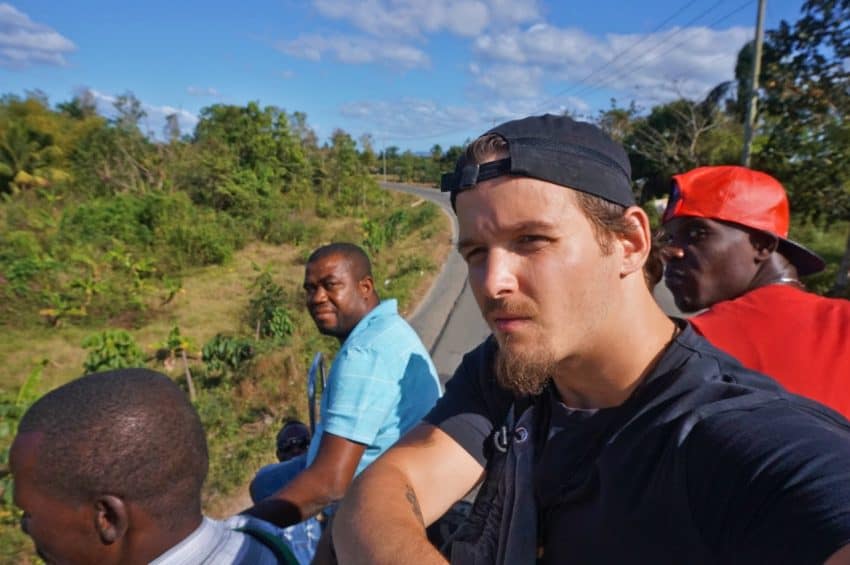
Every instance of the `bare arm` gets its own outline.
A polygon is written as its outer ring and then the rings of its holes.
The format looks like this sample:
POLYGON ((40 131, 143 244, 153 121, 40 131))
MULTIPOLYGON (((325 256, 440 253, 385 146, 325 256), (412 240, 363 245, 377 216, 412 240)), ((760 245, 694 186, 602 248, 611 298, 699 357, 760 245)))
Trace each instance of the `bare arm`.
POLYGON ((355 471, 367 446, 324 432, 316 457, 312 464, 299 474, 284 488, 244 512, 283 527, 298 523, 320 512, 325 506, 342 498, 351 483, 355 471))
POLYGON ((440 429, 428 424, 420 424, 374 463, 354 482, 334 519, 333 541, 340 563, 364 563, 377 564, 404 563, 431 564, 446 562, 426 538, 425 527, 435 521, 453 504, 473 488, 482 478, 483 468, 470 454, 440 429))

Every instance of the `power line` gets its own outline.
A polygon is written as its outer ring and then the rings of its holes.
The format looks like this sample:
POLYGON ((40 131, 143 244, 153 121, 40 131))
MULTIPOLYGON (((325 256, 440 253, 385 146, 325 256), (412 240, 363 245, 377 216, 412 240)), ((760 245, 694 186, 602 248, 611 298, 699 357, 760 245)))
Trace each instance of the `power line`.
MULTIPOLYGON (((613 55, 607 62, 593 70, 574 84, 555 94, 536 107, 532 113, 538 112, 544 109, 559 98, 568 94, 573 90, 584 84, 589 79, 606 68, 610 67, 617 58, 633 49, 650 38, 664 26, 697 2, 697 0, 691 0, 681 7, 674 13, 659 24, 648 34, 642 37, 627 47, 622 49, 613 55)), ((723 0, 718 0, 709 8, 688 22, 683 26, 688 26, 709 13, 723 2, 723 0)))
MULTIPOLYGON (((656 26, 652 31, 627 47, 619 51, 605 63, 592 71, 578 82, 557 93, 531 110, 528 114, 534 114, 543 110, 553 102, 574 90, 579 89, 577 94, 591 91, 599 88, 621 71, 624 66, 651 53, 685 31, 691 25, 697 22, 716 9, 724 0, 717 1, 668 35, 650 49, 629 60, 618 62, 615 67, 614 72, 591 85, 581 84, 586 80, 594 76, 614 64, 614 60, 621 55, 633 50, 637 46, 650 39, 652 35, 696 3, 699 0, 690 0, 656 26)), ((419 136, 402 136, 394 137, 393 141, 433 139, 461 132, 468 131, 469 128, 459 129, 455 128, 434 134, 419 136)), ((748 0, 746 3, 711 23, 710 27, 725 20, 754 2, 756 0, 748 0)), ((684 44, 686 39, 660 54, 663 55, 684 44)), ((632 69, 632 71, 640 69, 646 66, 648 61, 632 69)))
MULTIPOLYGON (((647 59, 641 64, 631 68, 632 72, 642 69, 655 60, 667 54, 688 42, 690 38, 685 39, 673 45, 668 49, 651 58, 647 59)), ((740 12, 753 4, 756 0, 748 0, 731 11, 718 18, 709 24, 709 26, 714 26, 722 22, 740 12)), ((606 79, 593 85, 587 85, 574 95, 584 94, 598 89, 604 86, 614 76, 612 75, 606 79)), ((645 52, 642 56, 648 55, 645 52)), ((722 56, 720 54, 714 56, 722 56)))

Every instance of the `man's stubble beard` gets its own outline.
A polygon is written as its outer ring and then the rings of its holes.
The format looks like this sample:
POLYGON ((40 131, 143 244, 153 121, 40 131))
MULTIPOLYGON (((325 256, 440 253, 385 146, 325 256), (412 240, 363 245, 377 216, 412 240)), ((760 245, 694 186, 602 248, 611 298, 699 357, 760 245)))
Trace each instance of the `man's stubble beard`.
POLYGON ((520 396, 535 396, 541 394, 551 380, 557 364, 552 353, 543 347, 533 347, 520 350, 510 347, 510 335, 496 353, 496 378, 500 386, 520 396))
MULTIPOLYGON (((553 353, 541 345, 543 335, 535 339, 529 336, 519 337, 506 335, 500 341, 496 357, 495 369, 497 381, 502 387, 520 396, 540 394, 551 379, 556 365, 553 353), (530 344, 516 343, 524 341, 530 344)), ((534 319, 538 318, 538 309, 532 301, 526 298, 515 297, 511 299, 487 299, 482 306, 482 313, 486 318, 494 312, 534 319)))

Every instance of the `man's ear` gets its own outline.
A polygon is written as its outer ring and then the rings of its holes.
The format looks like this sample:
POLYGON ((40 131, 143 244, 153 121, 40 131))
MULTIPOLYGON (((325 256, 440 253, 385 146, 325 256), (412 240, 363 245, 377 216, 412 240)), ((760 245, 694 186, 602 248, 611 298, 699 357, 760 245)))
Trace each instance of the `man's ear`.
POLYGON ((105 545, 111 545, 117 541, 125 535, 129 527, 128 518, 128 514, 126 506, 122 499, 112 495, 101 495, 95 502, 95 528, 101 541, 105 545))
POLYGON ((652 246, 652 238, 649 218, 643 209, 637 206, 632 206, 625 210, 623 217, 624 222, 631 227, 624 233, 615 235, 622 248, 622 262, 620 274, 621 278, 633 273, 641 271, 650 253, 652 246))
POLYGON ((763 262, 774 252, 775 252, 778 246, 778 239, 774 236, 770 234, 758 231, 750 231, 750 241, 756 253, 755 258, 757 262, 763 262))
POLYGON ((369 297, 373 293, 374 289, 374 281, 370 275, 366 275, 358 282, 358 286, 364 298, 369 297))

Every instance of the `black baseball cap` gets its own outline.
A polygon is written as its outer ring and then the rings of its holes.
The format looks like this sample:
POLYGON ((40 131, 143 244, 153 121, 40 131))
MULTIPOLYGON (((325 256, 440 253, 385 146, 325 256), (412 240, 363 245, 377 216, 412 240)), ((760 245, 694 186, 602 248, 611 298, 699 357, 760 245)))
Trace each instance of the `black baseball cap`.
POLYGON ((511 175, 535 178, 587 193, 626 207, 634 205, 635 200, 631 185, 631 170, 628 158, 623 148, 595 125, 574 120, 568 117, 545 114, 506 122, 493 128, 484 134, 498 134, 507 141, 509 157, 484 164, 467 163, 465 154, 459 158, 454 172, 443 174, 441 181, 441 191, 450 192, 453 209, 457 193, 474 187, 477 183, 504 175, 511 175))

